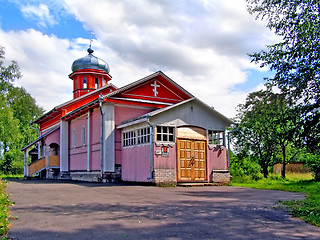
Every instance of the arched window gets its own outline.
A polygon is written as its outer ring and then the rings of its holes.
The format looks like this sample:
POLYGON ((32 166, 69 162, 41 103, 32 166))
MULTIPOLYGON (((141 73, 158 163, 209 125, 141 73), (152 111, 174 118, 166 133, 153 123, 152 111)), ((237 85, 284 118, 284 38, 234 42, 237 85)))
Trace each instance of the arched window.
POLYGON ((84 89, 87 88, 87 78, 85 77, 83 77, 83 87, 84 89))
POLYGON ((59 145, 56 143, 52 143, 49 145, 50 149, 49 155, 57 155, 55 156, 59 155, 59 145))
POLYGON ((85 126, 82 127, 81 138, 81 142, 82 146, 85 146, 86 144, 86 130, 85 126))
POLYGON ((99 78, 97 77, 95 77, 95 89, 98 89, 99 87, 99 78))
POLYGON ((74 149, 76 146, 76 129, 73 129, 72 136, 72 143, 74 149))

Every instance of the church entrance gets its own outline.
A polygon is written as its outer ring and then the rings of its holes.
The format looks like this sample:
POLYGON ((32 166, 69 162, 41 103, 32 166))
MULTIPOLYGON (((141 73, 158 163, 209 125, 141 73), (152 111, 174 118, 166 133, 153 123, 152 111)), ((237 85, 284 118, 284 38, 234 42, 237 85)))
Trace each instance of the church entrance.
MULTIPOLYGON (((207 159, 206 144, 206 140, 198 139, 189 139, 177 138, 177 170, 178 182, 200 182, 207 181, 207 159)), ((183 131, 180 130, 180 137, 183 131)), ((201 138, 199 136, 194 138, 201 138)), ((203 139, 204 136, 201 134, 203 139)), ((196 132, 199 133, 199 131, 196 132)))

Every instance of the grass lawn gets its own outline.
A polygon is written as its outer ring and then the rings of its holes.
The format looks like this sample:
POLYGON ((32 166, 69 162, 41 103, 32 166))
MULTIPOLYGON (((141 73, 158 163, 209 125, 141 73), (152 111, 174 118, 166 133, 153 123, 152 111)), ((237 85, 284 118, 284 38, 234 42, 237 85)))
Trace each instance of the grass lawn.
POLYGON ((287 201, 282 201, 283 204, 289 207, 290 213, 297 217, 303 218, 306 222, 320 227, 320 182, 313 181, 311 175, 303 174, 287 174, 287 179, 283 179, 277 176, 271 175, 268 179, 264 179, 256 181, 245 181, 242 179, 233 178, 231 182, 231 186, 237 186, 260 189, 279 190, 287 191, 304 193, 307 198, 303 200, 287 201))
POLYGON ((22 174, 0 174, 0 179, 20 179, 24 178, 24 175, 22 174))

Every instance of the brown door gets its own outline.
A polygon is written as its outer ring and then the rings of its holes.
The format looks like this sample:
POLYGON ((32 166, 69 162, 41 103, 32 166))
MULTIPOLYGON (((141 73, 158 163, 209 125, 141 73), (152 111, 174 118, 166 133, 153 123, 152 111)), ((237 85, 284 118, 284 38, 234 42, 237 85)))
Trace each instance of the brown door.
POLYGON ((178 160, 177 158, 178 164, 178 181, 192 182, 197 181, 203 181, 207 180, 207 175, 206 146, 206 141, 196 140, 191 140, 177 139, 178 151, 178 160))

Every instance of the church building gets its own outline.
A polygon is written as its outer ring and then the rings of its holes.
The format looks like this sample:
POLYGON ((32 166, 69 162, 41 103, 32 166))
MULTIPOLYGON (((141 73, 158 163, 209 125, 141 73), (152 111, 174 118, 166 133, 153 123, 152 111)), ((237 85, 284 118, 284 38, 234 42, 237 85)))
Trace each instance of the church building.
POLYGON ((39 137, 33 142, 24 147, 24 177, 36 176, 48 179, 67 179, 89 181, 102 181, 113 182, 117 181, 154 183, 158 185, 165 184, 200 183, 228 183, 230 179, 226 154, 226 127, 230 125, 232 121, 194 96, 163 73, 159 71, 119 88, 111 83, 112 78, 109 72, 109 67, 107 63, 93 55, 93 51, 90 46, 87 56, 74 61, 72 65, 72 73, 68 76, 73 82, 73 99, 55 107, 34 121, 31 127, 37 126, 39 130, 39 137))

